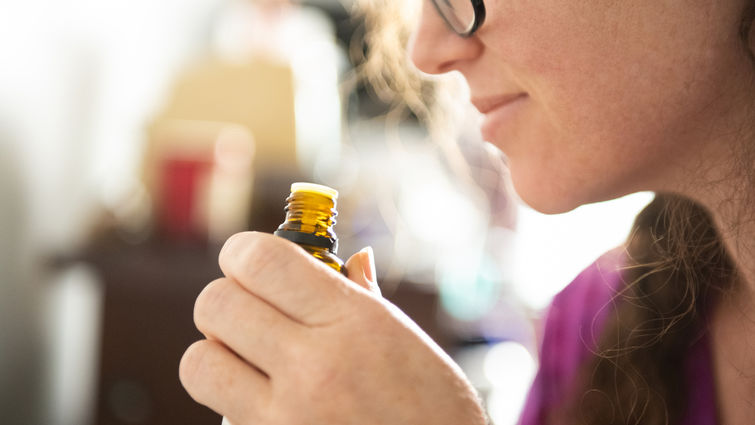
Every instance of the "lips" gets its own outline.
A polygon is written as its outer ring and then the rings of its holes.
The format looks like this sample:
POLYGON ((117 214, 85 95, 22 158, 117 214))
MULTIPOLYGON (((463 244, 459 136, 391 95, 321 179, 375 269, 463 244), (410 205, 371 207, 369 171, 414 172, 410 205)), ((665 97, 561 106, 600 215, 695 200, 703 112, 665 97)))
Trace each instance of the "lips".
POLYGON ((471 102, 481 114, 485 114, 500 107, 526 96, 526 93, 512 93, 514 94, 509 94, 484 98, 473 98, 471 102))
POLYGON ((483 139, 497 146, 504 152, 508 153, 511 147, 511 143, 516 139, 516 124, 517 120, 523 117, 522 115, 526 108, 529 95, 525 93, 513 93, 504 95, 473 99, 472 102, 475 106, 484 116, 480 128, 483 139))

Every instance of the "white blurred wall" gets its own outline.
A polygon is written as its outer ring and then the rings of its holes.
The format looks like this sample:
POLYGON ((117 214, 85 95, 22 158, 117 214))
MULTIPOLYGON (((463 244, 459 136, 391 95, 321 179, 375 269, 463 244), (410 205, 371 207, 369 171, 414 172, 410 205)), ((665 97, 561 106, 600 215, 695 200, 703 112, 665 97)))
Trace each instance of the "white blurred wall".
MULTIPOLYGON (((42 266, 48 256, 67 252, 79 245, 92 223, 98 205, 116 200, 131 188, 142 143, 144 125, 157 107, 176 70, 204 45, 211 21, 222 0, 62 0, 1 0, 0 5, 0 409, 3 425, 72 424, 87 415, 74 411, 87 404, 71 398, 94 384, 81 363, 61 362, 59 358, 78 353, 60 341, 60 323, 96 321, 96 291, 88 290, 86 284, 72 283, 68 291, 53 286, 68 280, 47 272, 42 266), (72 291, 78 291, 73 298, 90 298, 71 303, 72 291), (71 317, 71 306, 80 313, 71 317), (53 400, 64 402, 53 407, 53 400)), ((79 335, 85 345, 97 343, 90 336, 79 335)), ((85 328, 93 335, 96 325, 85 328)))

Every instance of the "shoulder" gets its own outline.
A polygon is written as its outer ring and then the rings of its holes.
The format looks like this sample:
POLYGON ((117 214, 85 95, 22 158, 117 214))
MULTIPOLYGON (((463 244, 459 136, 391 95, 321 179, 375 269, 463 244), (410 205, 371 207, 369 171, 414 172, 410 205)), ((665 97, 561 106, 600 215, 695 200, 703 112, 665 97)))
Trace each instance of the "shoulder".
POLYGON ((615 295, 622 289, 624 281, 622 277, 626 262, 626 255, 624 247, 620 247, 606 253, 585 269, 564 289, 554 297, 548 311, 545 327, 545 333, 551 328, 565 330, 573 330, 572 337, 576 336, 578 331, 586 331, 590 334, 599 333, 606 315, 613 310, 615 295))
POLYGON ((615 311, 614 304, 615 296, 623 285, 622 271, 626 263, 626 256, 624 248, 620 247, 604 254, 584 270, 564 289, 554 297, 547 314, 540 351, 540 366, 528 398, 520 423, 526 425, 543 423, 544 415, 562 401, 569 391, 579 367, 595 350, 604 323, 608 315, 615 311))
POLYGON ((622 271, 626 263, 625 249, 621 247, 608 252, 599 258, 579 274, 567 287, 554 297, 548 312, 541 347, 542 362, 550 360, 557 362, 556 366, 568 377, 596 347, 607 316, 615 311, 616 294, 623 286, 622 271), (561 352, 560 356, 552 356, 555 351, 561 352))

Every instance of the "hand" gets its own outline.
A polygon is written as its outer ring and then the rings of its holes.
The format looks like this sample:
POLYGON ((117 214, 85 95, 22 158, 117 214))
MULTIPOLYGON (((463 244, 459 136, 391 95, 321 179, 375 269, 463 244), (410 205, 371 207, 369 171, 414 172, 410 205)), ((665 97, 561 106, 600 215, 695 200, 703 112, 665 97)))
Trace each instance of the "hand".
POLYGON ((401 425, 431 424, 468 425, 485 424, 484 414, 475 393, 456 365, 406 316, 376 293, 365 288, 375 286, 374 271, 370 269, 369 252, 359 252, 346 263, 350 275, 356 284, 323 264, 289 241, 268 234, 249 232, 230 237, 220 254, 219 263, 226 277, 214 281, 205 288, 196 301, 194 319, 198 328, 207 338, 191 345, 182 358, 179 371, 181 382, 194 399, 228 418, 234 425, 305 425, 372 424, 401 425))

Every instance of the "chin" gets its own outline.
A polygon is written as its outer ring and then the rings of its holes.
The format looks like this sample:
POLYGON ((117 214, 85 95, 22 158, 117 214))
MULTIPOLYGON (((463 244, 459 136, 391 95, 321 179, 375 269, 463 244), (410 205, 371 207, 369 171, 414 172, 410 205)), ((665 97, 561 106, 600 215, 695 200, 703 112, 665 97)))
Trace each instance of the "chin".
POLYGON ((582 203, 568 202, 562 199, 555 199, 557 198, 538 196, 541 194, 535 194, 531 197, 529 192, 516 189, 519 196, 523 203, 524 203, 531 208, 543 214, 552 215, 566 213, 582 205, 582 203))
POLYGON ((565 213, 585 204, 600 201, 592 198, 585 190, 585 186, 580 184, 569 184, 564 180, 555 176, 529 172, 523 173, 517 173, 516 167, 512 163, 511 170, 511 176, 514 189, 521 200, 532 209, 544 214, 558 214, 565 213))

